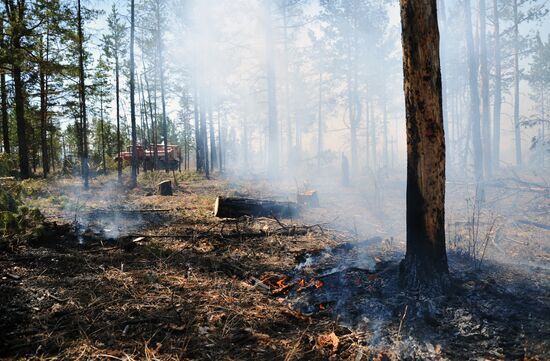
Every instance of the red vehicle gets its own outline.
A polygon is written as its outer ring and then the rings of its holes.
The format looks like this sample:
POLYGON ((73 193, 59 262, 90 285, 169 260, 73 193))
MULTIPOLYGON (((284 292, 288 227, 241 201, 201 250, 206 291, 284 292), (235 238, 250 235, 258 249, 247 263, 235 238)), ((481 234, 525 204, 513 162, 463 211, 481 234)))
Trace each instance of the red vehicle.
MULTIPOLYGON (((167 145, 167 160, 165 160, 164 144, 157 144, 157 163, 159 169, 165 169, 165 167, 171 170, 181 170, 181 150, 180 146, 174 145, 167 145)), ((141 145, 137 145, 136 149, 139 165, 147 170, 152 170, 154 163, 154 151, 151 146, 147 149, 141 145)), ((120 158, 125 161, 131 162, 132 158, 132 146, 128 146, 126 152, 121 152, 120 158)), ((119 159, 119 157, 115 157, 115 161, 119 159)))

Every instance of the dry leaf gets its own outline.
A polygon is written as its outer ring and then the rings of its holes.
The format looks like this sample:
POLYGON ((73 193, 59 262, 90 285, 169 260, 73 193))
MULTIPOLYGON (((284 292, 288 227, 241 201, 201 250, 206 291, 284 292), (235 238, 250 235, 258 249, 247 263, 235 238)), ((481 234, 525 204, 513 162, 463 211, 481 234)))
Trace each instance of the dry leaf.
POLYGON ((322 348, 331 347, 332 351, 334 354, 337 350, 339 346, 339 339, 334 332, 331 332, 331 333, 318 336, 317 339, 317 344, 318 348, 322 348))

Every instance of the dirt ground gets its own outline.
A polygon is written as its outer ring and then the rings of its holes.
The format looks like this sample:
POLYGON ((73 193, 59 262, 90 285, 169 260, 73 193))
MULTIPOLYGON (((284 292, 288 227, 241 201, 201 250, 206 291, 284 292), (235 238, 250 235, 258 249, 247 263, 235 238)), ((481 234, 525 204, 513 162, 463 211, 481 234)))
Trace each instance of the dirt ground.
MULTIPOLYGON (((51 223, 51 236, 18 245, 14 250, 0 255, 0 357, 5 359, 236 360, 327 360, 438 359, 550 360, 550 283, 548 235, 532 224, 499 222, 500 236, 491 238, 490 252, 479 268, 469 255, 450 246, 449 259, 454 288, 450 294, 435 300, 402 292, 397 286, 398 263, 403 253, 403 208, 379 206, 402 201, 402 190, 386 193, 383 199, 362 190, 370 185, 361 183, 343 193, 319 180, 311 183, 321 193, 321 208, 304 210, 298 219, 259 219, 219 220, 211 214, 216 195, 291 198, 295 188, 275 186, 253 179, 245 181, 205 180, 189 174, 179 177, 173 197, 156 196, 154 186, 165 174, 143 176, 140 187, 129 192, 109 179, 94 179, 90 190, 84 192, 76 179, 60 179, 42 186, 29 200, 29 204, 41 208, 51 223), (502 263, 499 248, 509 257, 529 260, 522 266, 502 263)), ((516 207, 541 209, 549 203, 518 202, 507 198, 516 207)), ((547 223, 543 212, 536 219, 524 213, 519 220, 547 223)), ((457 241, 465 228, 447 227, 455 230, 448 238, 457 241)), ((468 211, 455 212, 456 220, 467 218, 468 211)), ((492 223, 489 217, 481 220, 483 230, 492 223)))

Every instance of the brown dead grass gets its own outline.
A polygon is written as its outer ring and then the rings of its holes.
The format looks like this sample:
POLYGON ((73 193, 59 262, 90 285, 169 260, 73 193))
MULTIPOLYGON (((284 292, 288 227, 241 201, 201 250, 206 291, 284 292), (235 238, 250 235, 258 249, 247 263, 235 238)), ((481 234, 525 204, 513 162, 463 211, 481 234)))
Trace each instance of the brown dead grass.
POLYGON ((1 255, 0 262, 4 270, 16 275, 20 279, 4 279, 0 285, 2 296, 0 356, 10 359, 107 359, 144 360, 225 359, 229 360, 258 359, 325 359, 330 356, 355 360, 358 353, 366 354, 356 334, 334 323, 327 315, 305 316, 289 308, 284 300, 253 284, 250 278, 267 272, 284 273, 294 266, 294 256, 306 250, 336 245, 335 237, 313 230, 304 236, 265 236, 254 238, 224 237, 237 232, 280 229, 276 221, 264 219, 252 221, 224 222, 213 217, 211 211, 215 196, 221 193, 227 194, 236 191, 224 181, 179 181, 173 197, 148 196, 154 189, 154 184, 145 182, 137 189, 130 191, 120 188, 118 194, 102 198, 107 180, 93 182, 90 192, 81 191, 76 180, 62 179, 49 185, 44 197, 33 197, 34 205, 40 205, 51 218, 63 219, 67 203, 82 203, 82 209, 106 208, 122 206, 133 209, 171 209, 163 223, 141 230, 147 238, 130 252, 112 244, 79 245, 75 243, 51 243, 36 247, 25 246, 13 254, 1 255), (316 338, 334 332, 341 338, 338 347, 320 347, 316 338), (71 200, 61 205, 53 203, 62 193, 71 200))

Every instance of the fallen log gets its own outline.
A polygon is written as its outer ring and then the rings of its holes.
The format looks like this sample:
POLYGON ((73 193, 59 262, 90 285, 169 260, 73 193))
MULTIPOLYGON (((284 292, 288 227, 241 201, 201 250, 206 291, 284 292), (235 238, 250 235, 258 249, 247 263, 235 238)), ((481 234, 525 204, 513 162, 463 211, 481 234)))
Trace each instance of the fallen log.
POLYGON ((292 202, 282 202, 267 200, 260 200, 247 198, 225 197, 218 196, 214 206, 214 215, 219 218, 238 218, 243 216, 264 217, 274 217, 289 218, 298 214, 298 208, 296 203, 292 202))

